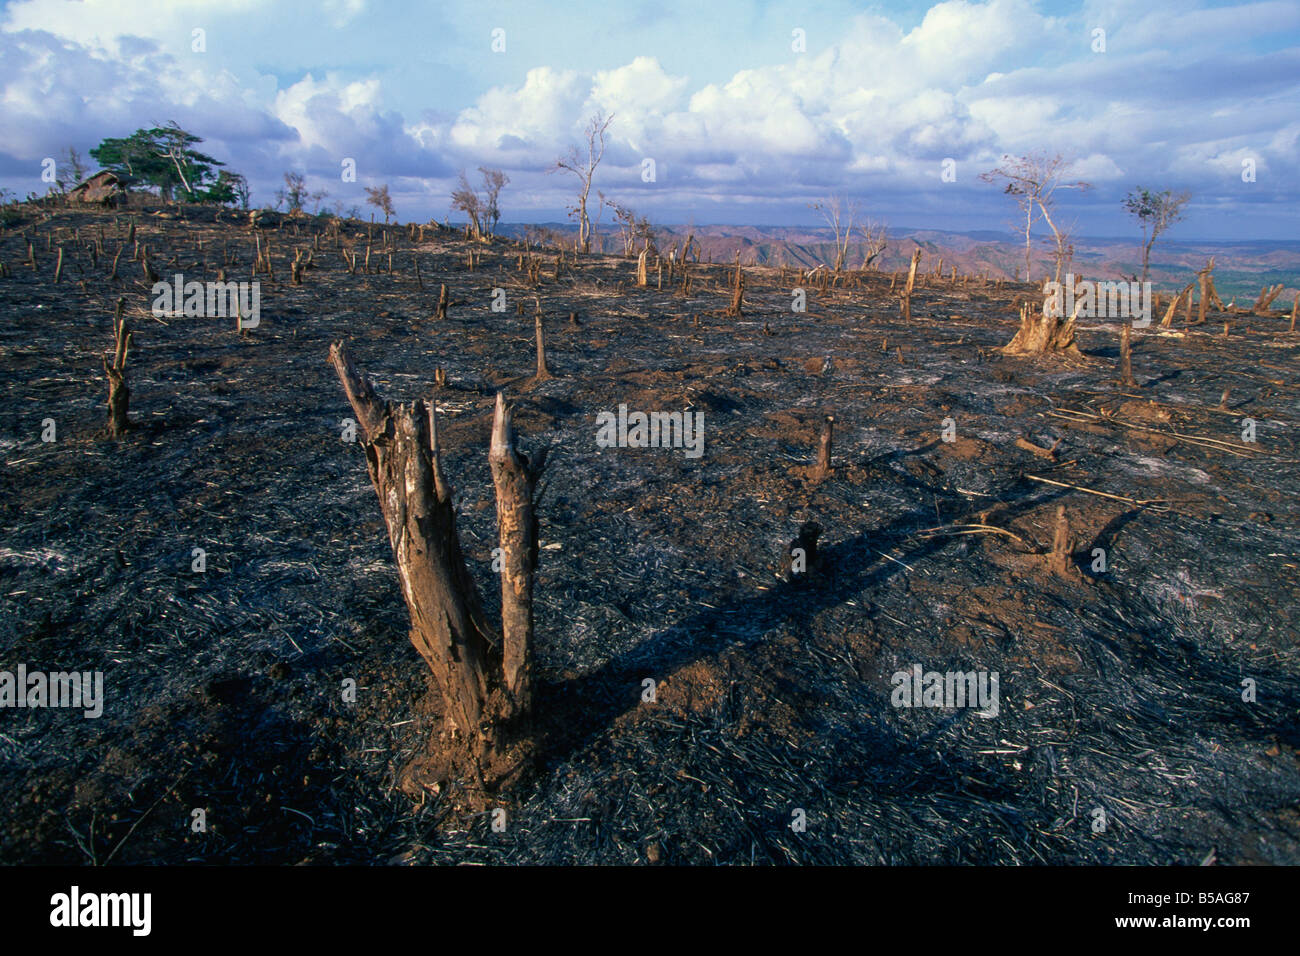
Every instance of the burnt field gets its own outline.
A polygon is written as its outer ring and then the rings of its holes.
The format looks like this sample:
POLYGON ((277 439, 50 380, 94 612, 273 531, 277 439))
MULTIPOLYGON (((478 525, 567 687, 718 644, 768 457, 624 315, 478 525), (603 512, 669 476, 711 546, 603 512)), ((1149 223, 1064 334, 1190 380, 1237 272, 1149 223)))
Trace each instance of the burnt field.
POLYGON ((466 863, 1243 864, 1300 862, 1300 578, 1297 521, 1300 338, 1284 315, 1220 314, 1133 331, 1133 386, 1118 383, 1119 323, 1080 320, 1077 359, 1003 356, 1035 288, 923 273, 904 320, 890 273, 806 278, 774 268, 745 268, 741 317, 728 316, 733 268, 702 263, 635 287, 636 260, 469 243, 459 233, 264 217, 262 226, 191 208, 177 215, 35 212, 0 236, 0 440, 0 670, 103 671, 103 716, 58 709, 0 710, 0 861, 11 863, 466 863), (341 339, 384 399, 433 398, 465 556, 489 611, 501 601, 491 565, 497 534, 487 454, 495 393, 505 390, 524 449, 546 449, 536 593, 538 772, 487 805, 464 800, 456 784, 403 792, 400 771, 443 721, 431 672, 412 648, 390 545, 360 445, 342 440, 351 409, 326 354, 341 339), (250 280, 257 248, 271 248, 272 276, 261 275, 260 325, 239 336, 229 319, 158 317, 135 242, 162 278, 250 280), (964 708, 893 706, 893 674, 921 670, 997 672, 1001 694, 993 717, 964 708), (628 410, 703 412, 704 450, 596 446, 597 414, 628 410), (132 428, 118 441, 105 435, 106 372, 118 297, 135 336, 126 367, 132 428), (824 529, 806 575, 781 573, 788 546, 807 520, 824 529), (831 473, 814 469, 825 416, 835 417, 831 473), (551 378, 535 379, 535 313, 540 309, 551 378), (1062 505, 1071 543, 1063 569, 1050 555, 1062 505), (311 251, 311 264, 293 284, 291 260, 311 251), (790 310, 795 286, 806 289, 806 312, 790 310), (436 319, 441 284, 451 307, 436 319))

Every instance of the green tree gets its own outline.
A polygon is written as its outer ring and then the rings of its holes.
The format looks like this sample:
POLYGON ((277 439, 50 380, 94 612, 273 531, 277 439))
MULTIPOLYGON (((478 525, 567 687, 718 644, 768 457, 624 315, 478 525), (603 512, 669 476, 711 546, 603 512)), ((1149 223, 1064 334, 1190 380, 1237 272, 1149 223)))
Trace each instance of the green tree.
POLYGON ((128 184, 141 183, 157 189, 164 200, 201 201, 217 177, 216 171, 223 163, 192 148, 203 139, 170 122, 164 126, 138 130, 126 138, 107 138, 89 152, 102 168, 113 172, 126 180, 128 184))
POLYGON ((1156 193, 1141 187, 1130 191, 1123 204, 1126 211, 1138 219, 1143 233, 1143 265, 1142 282, 1147 281, 1149 274, 1149 263, 1151 250, 1157 237, 1168 228, 1184 218, 1183 208, 1191 197, 1187 192, 1176 194, 1168 190, 1156 193))
POLYGON ((213 184, 202 194, 201 201, 217 203, 225 205, 237 205, 242 209, 248 209, 250 194, 250 190, 247 181, 243 175, 225 170, 220 170, 213 184))

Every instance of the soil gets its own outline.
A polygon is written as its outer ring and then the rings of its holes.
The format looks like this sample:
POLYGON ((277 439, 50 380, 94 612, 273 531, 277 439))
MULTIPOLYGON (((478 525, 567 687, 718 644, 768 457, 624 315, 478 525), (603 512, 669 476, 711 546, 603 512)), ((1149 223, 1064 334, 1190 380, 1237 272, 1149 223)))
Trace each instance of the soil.
POLYGON ((150 286, 125 237, 131 219, 156 271, 189 279, 252 279, 254 236, 246 217, 189 207, 173 212, 38 212, 0 236, 0 381, 0 670, 103 671, 103 717, 58 709, 0 710, 0 861, 11 863, 614 863, 1093 864, 1300 863, 1300 569, 1297 522, 1300 339, 1286 317, 1212 313, 1202 325, 1134 330, 1132 388, 1117 384, 1118 323, 1080 320, 1081 360, 1001 356, 1032 287, 922 275, 906 324, 886 273, 850 273, 831 287, 774 268, 746 268, 743 316, 727 317, 731 266, 691 265, 691 286, 634 287, 635 258, 544 255, 536 282, 518 268, 522 247, 428 227, 422 242, 393 226, 393 273, 377 226, 264 216, 256 232, 272 250, 274 279, 261 275, 261 325, 238 336, 230 319, 151 316, 150 286), (325 355, 340 338, 386 399, 436 398, 445 471, 457 494, 460 538, 490 615, 500 598, 490 564, 497 531, 486 449, 495 393, 504 388, 525 450, 548 449, 536 594, 539 770, 485 810, 453 783, 410 796, 398 787, 403 768, 444 725, 433 679, 408 642, 406 613, 361 446, 341 440, 350 410, 325 355), (999 673, 998 715, 970 708, 894 707, 892 675, 913 669, 999 673), (705 450, 596 446, 598 412, 702 411, 705 450), (132 428, 120 441, 107 438, 104 370, 119 296, 135 335, 126 368, 132 428), (790 543, 809 520, 824 529, 806 574, 788 574, 790 543), (1065 574, 1051 570, 1056 506, 1065 505, 1073 545, 1065 574), (551 379, 535 382, 534 312, 541 309, 551 379), (832 473, 815 473, 824 416, 835 416, 832 473), (290 282, 292 251, 310 249, 322 234, 301 286, 290 282), (371 242, 370 273, 348 270, 338 244, 364 255, 371 242), (434 318, 441 283, 453 302, 445 320, 434 318), (792 312, 792 288, 804 282, 808 308, 792 312), (492 312, 493 289, 505 289, 507 311, 492 312))

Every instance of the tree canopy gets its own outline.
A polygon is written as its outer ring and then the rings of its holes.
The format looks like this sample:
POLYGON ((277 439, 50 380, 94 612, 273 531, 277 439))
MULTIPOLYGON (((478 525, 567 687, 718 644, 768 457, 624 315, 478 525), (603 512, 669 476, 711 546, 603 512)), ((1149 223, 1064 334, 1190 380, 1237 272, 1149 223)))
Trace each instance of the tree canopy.
POLYGON ((157 189, 162 198, 168 200, 229 202, 236 196, 232 175, 218 175, 217 168, 223 166, 222 162, 193 148, 203 138, 182 129, 173 121, 163 126, 138 130, 124 138, 107 138, 89 152, 101 168, 112 171, 130 185, 140 184, 157 189))

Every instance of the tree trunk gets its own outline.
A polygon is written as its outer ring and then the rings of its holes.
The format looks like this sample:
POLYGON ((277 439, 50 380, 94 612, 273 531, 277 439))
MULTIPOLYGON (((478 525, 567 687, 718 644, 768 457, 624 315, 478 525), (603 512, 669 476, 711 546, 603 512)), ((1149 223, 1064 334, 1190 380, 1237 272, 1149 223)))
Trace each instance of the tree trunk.
POLYGON ((505 640, 488 624, 458 541, 451 491, 440 466, 434 410, 421 400, 409 406, 380 401, 370 384, 354 367, 343 342, 330 347, 329 356, 361 427, 369 475, 380 501, 411 622, 410 639, 434 674, 442 694, 446 719, 455 731, 409 768, 404 782, 408 787, 431 775, 443 780, 469 772, 484 791, 495 792, 521 776, 534 755, 530 729, 531 579, 536 560, 536 523, 531 496, 542 461, 532 468, 514 449, 509 410, 498 393, 490 456, 497 494, 504 562, 503 585, 505 640))
POLYGON ((916 248, 912 256, 907 281, 902 296, 902 303, 901 310, 904 321, 911 321, 911 296, 914 288, 918 265, 922 255, 921 248, 916 248))
POLYGON ((1021 306, 1021 326, 1011 342, 1000 350, 1006 355, 1039 355, 1047 353, 1063 353, 1081 357, 1075 344, 1075 329, 1076 315, 1071 315, 1068 319, 1051 313, 1046 306, 1050 299, 1045 302, 1042 311, 1036 312, 1028 303, 1021 306))
POLYGON ((109 413, 107 426, 110 437, 117 439, 124 435, 128 429, 129 390, 124 378, 125 366, 133 336, 128 330, 126 320, 121 314, 123 302, 119 300, 114 320, 115 342, 114 356, 111 365, 106 358, 102 360, 104 369, 109 382, 109 391, 108 402, 109 413))
POLYGON ((1133 378, 1131 360, 1131 332, 1132 324, 1129 319, 1124 319, 1121 333, 1120 356, 1120 382, 1126 386, 1132 386, 1136 384, 1133 378))
POLYGON ((830 475, 832 468, 831 462, 832 456, 834 416, 827 415, 824 421, 819 441, 818 456, 817 462, 813 473, 815 478, 824 478, 830 475))

